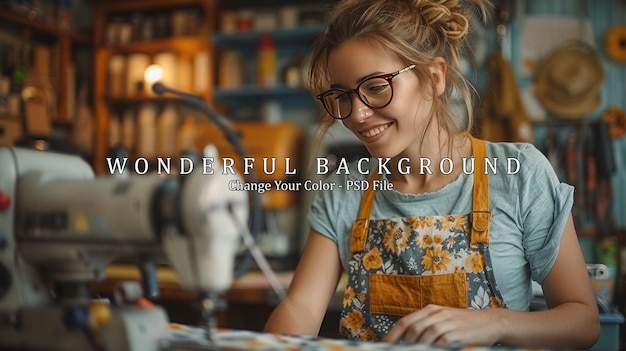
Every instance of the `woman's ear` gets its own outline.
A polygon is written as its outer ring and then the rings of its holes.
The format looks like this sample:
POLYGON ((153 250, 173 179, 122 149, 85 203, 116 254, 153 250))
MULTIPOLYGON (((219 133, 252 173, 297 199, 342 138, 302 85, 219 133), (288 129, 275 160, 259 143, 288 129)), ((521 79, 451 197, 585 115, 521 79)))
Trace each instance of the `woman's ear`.
POLYGON ((446 75, 447 67, 446 63, 444 59, 440 57, 436 57, 433 61, 429 66, 430 71, 433 79, 435 95, 438 97, 445 92, 446 85, 446 75))

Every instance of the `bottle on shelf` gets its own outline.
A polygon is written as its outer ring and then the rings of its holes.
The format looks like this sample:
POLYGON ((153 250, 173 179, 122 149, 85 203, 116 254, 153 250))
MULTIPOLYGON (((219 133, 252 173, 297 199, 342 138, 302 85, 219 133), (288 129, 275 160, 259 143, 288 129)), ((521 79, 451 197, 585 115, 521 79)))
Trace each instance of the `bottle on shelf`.
POLYGON ((13 47, 7 58, 8 74, 10 81, 10 85, 8 103, 9 114, 13 116, 22 116, 22 102, 21 93, 27 76, 27 72, 25 64, 24 45, 19 43, 13 47))
POLYGON ((61 29, 66 30, 70 29, 72 25, 72 0, 58 0, 57 5, 58 25, 61 29))
MULTIPOLYGON (((165 51, 159 53, 154 56, 153 60, 154 64, 159 66, 162 71, 162 77, 160 78, 160 82, 167 86, 173 87, 176 85, 177 65, 177 58, 175 52, 169 52, 165 51)), ((151 88, 147 90, 151 93, 151 88)))
POLYGON ((52 131, 52 121, 56 119, 57 109, 57 95, 54 87, 49 78, 48 61, 44 60, 45 63, 35 62, 36 51, 32 43, 25 42, 21 47, 21 60, 17 61, 16 69, 14 72, 14 78, 19 87, 20 84, 19 92, 22 99, 22 115, 25 134, 29 137, 46 139, 51 137, 52 131))
POLYGON ((209 90, 209 86, 209 71, 211 67, 211 56, 207 51, 203 51, 198 53, 194 56, 193 67, 193 91, 201 94, 209 90))
POLYGON ((198 128, 198 124, 195 117, 192 115, 187 115, 178 130, 176 138, 177 140, 177 146, 176 148, 177 154, 181 154, 186 151, 191 149, 195 149, 195 146, 198 128))
POLYGON ((8 56, 9 56, 5 50, 8 48, 0 46, 0 116, 4 116, 9 115, 9 107, 8 102, 10 91, 11 82, 10 77, 11 72, 9 72, 8 62, 8 56))
POLYGON ((167 13, 160 13, 155 16, 154 31, 154 38, 165 38, 169 37, 171 32, 170 27, 170 19, 167 13))
POLYGON ((266 88, 276 86, 277 56, 276 47, 269 32, 263 32, 258 46, 257 57, 257 83, 259 87, 266 88))
POLYGON ((120 142, 129 152, 133 152, 135 149, 137 137, 136 126, 136 120, 135 115, 133 109, 127 108, 123 113, 120 121, 118 121, 119 126, 120 130, 120 142))
POLYGON ((127 62, 127 73, 126 75, 127 79, 126 94, 130 97, 139 96, 143 96, 145 92, 144 89, 144 75, 145 69, 150 65, 150 59, 149 55, 145 54, 138 53, 134 53, 129 56, 127 62))
POLYGON ((137 156, 142 157, 151 158, 156 156, 156 131, 157 109, 156 105, 152 103, 144 103, 140 108, 137 118, 138 135, 137 148, 137 156))
POLYGON ((122 144, 121 129, 120 117, 114 114, 110 117, 108 125, 108 148, 115 147, 122 144))
POLYGON ((83 84, 79 91, 78 103, 76 117, 72 132, 72 138, 75 145, 83 152, 88 154, 92 152, 93 148, 93 144, 94 136, 93 138, 94 127, 93 112, 91 107, 88 102, 88 88, 86 84, 83 84))
POLYGON ((179 121, 178 111, 177 110, 173 103, 167 103, 164 107, 158 118, 157 125, 157 149, 156 151, 159 156, 173 156, 176 152, 176 133, 179 121))
POLYGON ((193 58, 189 55, 179 55, 177 60, 176 75, 176 87, 183 91, 191 91, 193 86, 194 75, 193 70, 193 58))
POLYGON ((282 76, 282 82, 286 85, 292 87, 299 87, 303 85, 301 72, 302 68, 302 57, 298 55, 291 58, 287 63, 283 69, 282 76))
POLYGON ((4 116, 9 115, 9 100, 10 86, 10 82, 9 78, 2 75, 0 75, 0 116, 4 116))
POLYGON ((131 33, 131 40, 133 41, 137 41, 141 40, 142 36, 143 20, 144 16, 143 13, 139 12, 135 12, 130 15, 131 33))
POLYGON ((113 55, 109 58, 108 93, 110 97, 115 98, 120 98, 126 95, 127 82, 126 84, 126 57, 123 55, 117 54, 113 55))
POLYGON ((242 74, 243 66, 241 55, 235 51, 225 51, 221 56, 219 72, 219 87, 222 89, 235 89, 241 87, 243 80, 242 74))

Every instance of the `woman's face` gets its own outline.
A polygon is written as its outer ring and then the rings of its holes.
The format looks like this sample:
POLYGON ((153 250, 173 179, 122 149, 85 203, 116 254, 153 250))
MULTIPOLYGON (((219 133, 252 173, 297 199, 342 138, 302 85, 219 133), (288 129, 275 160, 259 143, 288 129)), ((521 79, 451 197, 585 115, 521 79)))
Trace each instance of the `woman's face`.
MULTIPOLYGON (((420 91, 417 76, 411 69, 394 77, 391 81, 393 92, 393 97, 388 105, 379 109, 372 108, 363 103, 356 94, 351 94, 352 112, 347 118, 342 120, 343 124, 359 138, 374 157, 419 157, 421 138, 428 122, 432 103, 432 99, 427 92, 420 91)), ((360 82, 369 77, 377 75, 396 72, 408 66, 412 62, 403 62, 394 54, 364 40, 353 39, 343 43, 332 51, 329 56, 328 66, 332 87, 338 87, 346 90, 355 89, 360 82)), ((441 74, 436 65, 430 70, 435 74, 441 74)))

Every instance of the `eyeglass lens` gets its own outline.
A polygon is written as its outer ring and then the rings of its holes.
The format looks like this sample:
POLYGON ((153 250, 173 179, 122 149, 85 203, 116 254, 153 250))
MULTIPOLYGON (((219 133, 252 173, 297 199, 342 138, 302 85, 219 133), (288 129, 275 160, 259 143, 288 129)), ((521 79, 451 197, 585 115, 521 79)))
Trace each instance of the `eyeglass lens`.
MULTIPOLYGON (((362 82, 357 88, 358 95, 361 101, 370 107, 375 108, 381 108, 387 105, 390 101, 393 95, 391 85, 389 81, 382 77, 373 77, 362 82)), ((324 106, 327 110, 329 114, 335 118, 346 118, 352 113, 352 99, 349 92, 337 89, 333 89, 324 94, 321 99, 324 106)))

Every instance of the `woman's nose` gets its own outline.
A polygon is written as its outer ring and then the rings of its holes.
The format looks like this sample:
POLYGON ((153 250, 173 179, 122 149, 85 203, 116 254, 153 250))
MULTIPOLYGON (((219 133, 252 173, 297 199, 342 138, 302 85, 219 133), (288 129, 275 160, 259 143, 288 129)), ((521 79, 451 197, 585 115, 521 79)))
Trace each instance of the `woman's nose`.
POLYGON ((360 103, 358 107, 357 108, 355 116, 357 122, 361 124, 362 123, 364 123, 367 119, 373 115, 373 112, 371 108, 359 101, 360 103))

